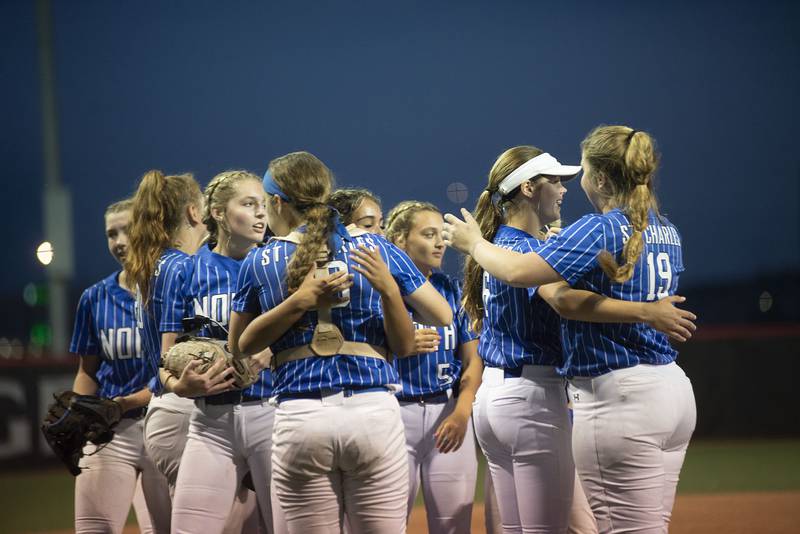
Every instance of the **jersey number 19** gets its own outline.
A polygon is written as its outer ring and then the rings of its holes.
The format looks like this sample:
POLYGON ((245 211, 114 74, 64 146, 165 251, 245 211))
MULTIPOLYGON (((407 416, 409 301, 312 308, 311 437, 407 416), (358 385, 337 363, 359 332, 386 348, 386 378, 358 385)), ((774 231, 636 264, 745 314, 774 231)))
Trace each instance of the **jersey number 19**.
POLYGON ((647 254, 648 282, 648 292, 646 298, 648 302, 668 296, 672 280, 672 270, 669 255, 665 252, 656 253, 650 252, 647 254))

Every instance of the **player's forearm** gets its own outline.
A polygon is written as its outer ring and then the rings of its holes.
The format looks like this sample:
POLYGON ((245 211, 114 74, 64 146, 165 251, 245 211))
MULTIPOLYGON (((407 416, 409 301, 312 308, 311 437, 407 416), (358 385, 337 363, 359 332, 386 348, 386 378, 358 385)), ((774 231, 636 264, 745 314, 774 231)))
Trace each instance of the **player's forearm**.
POLYGON ((73 384, 72 390, 78 394, 89 395, 93 395, 97 392, 99 385, 95 378, 100 365, 100 358, 96 355, 84 355, 80 357, 78 369, 73 384))
POLYGON ((74 380, 72 390, 78 394, 89 395, 95 395, 99 387, 93 378, 86 373, 79 369, 74 380))
POLYGON ((618 300, 589 291, 572 289, 565 283, 542 286, 538 290, 539 294, 562 318, 587 322, 610 323, 629 323, 644 322, 646 318, 646 310, 643 303, 618 300))
POLYGON ((399 290, 396 285, 393 289, 381 295, 381 302, 384 318, 384 329, 386 334, 388 347, 391 353, 399 357, 404 357, 414 353, 415 346, 414 337, 414 327, 399 290))
POLYGON ((147 406, 151 398, 152 394, 148 388, 146 388, 129 395, 115 398, 113 399, 121 405, 123 413, 145 406, 147 406))
POLYGON ((403 300, 413 309, 418 322, 420 323, 432 326, 449 326, 453 321, 453 312, 451 306, 447 301, 432 285, 428 280, 425 283, 412 293, 406 296, 403 300))
POLYGON ((523 254, 499 247, 485 240, 480 240, 471 253, 472 257, 484 270, 502 282, 515 287, 532 287, 563 280, 538 254, 532 253, 523 254))
POLYGON ((244 355, 251 356, 267 348, 281 337, 295 324, 300 320, 307 310, 301 306, 290 296, 279 305, 253 319, 243 330, 238 340, 238 351, 244 355))
POLYGON ((474 399, 482 380, 483 367, 483 363, 477 352, 478 339, 462 344, 459 349, 459 355, 462 361, 462 365, 461 376, 459 384, 459 395, 456 406, 456 410, 467 415, 471 414, 474 399))

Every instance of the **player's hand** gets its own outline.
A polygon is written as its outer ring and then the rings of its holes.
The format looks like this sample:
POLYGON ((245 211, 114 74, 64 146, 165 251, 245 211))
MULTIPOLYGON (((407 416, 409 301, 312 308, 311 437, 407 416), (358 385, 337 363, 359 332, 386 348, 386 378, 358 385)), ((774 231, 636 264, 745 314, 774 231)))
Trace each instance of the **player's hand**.
POLYGON ((462 207, 461 212, 464 221, 460 220, 454 215, 448 213, 444 215, 445 222, 443 228, 442 236, 446 245, 455 249, 463 253, 471 255, 476 245, 483 239, 481 231, 479 226, 468 210, 462 207))
POLYGON ((415 354, 423 354, 437 351, 440 343, 440 337, 436 329, 432 328, 427 328, 423 329, 415 329, 415 354))
POLYGON ((696 329, 694 322, 697 318, 694 314, 686 310, 681 309, 675 306, 676 303, 681 303, 685 301, 685 297, 679 296, 667 296, 655 302, 644 304, 647 319, 646 323, 657 330, 666 334, 673 339, 682 342, 688 340, 696 329))
POLYGON ((229 390, 233 387, 235 380, 233 373, 233 369, 227 365, 225 361, 219 360, 204 373, 198 373, 194 370, 200 362, 192 361, 186 366, 179 379, 172 383, 172 391, 182 397, 193 397, 214 395, 229 390))
POLYGON ((561 232, 562 228, 558 227, 548 227, 548 229, 545 235, 545 239, 548 239, 556 236, 561 232))
POLYGON ((357 264, 352 267, 354 271, 358 272, 364 276, 368 280, 375 290, 383 296, 395 291, 399 291, 397 284, 391 274, 388 267, 377 248, 369 248, 361 244, 357 249, 350 251, 350 258, 357 264))
POLYGON ((435 440, 435 445, 441 453, 445 453, 457 451, 463 443, 468 425, 470 413, 462 413, 456 410, 446 418, 445 418, 434 433, 435 440))
POLYGON ((271 350, 267 348, 248 359, 251 370, 255 373, 258 373, 264 369, 269 367, 271 362, 272 354, 271 350))
POLYGON ((311 268, 298 289, 292 296, 292 297, 300 308, 306 311, 314 310, 323 307, 327 307, 346 301, 341 294, 352 286, 353 276, 346 271, 338 271, 327 276, 319 278, 315 278, 315 269, 311 268))

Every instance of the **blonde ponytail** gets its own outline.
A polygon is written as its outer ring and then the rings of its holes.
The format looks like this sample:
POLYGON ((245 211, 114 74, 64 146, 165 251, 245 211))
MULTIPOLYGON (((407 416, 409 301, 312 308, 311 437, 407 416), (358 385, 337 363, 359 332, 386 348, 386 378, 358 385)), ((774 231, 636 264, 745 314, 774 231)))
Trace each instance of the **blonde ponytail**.
POLYGON ((654 190, 654 177, 658 161, 653 140, 646 132, 635 130, 625 126, 601 126, 591 131, 581 145, 584 160, 588 163, 592 173, 600 174, 608 180, 610 205, 621 209, 627 216, 631 224, 631 234, 623 248, 621 265, 609 251, 602 251, 598 256, 598 263, 609 278, 616 283, 625 282, 633 276, 633 270, 641 255, 644 247, 643 233, 648 225, 648 218, 651 211, 658 213, 658 205, 654 190))

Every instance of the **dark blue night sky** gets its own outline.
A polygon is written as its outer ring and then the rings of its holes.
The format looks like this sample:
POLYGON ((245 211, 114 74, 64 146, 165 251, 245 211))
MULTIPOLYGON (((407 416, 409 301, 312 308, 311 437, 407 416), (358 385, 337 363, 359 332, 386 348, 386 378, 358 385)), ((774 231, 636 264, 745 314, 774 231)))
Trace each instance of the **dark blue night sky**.
MULTIPOLYGON (((457 181, 468 185, 471 208, 496 155, 516 144, 535 144, 567 163, 579 162, 579 141, 597 123, 623 123, 653 133, 663 154, 659 189, 663 210, 684 233, 685 286, 725 281, 800 268, 800 152, 797 148, 798 100, 800 93, 800 5, 796 2, 314 2, 121 2, 61 0, 53 4, 55 51, 63 180, 73 192, 77 287, 86 287, 115 267, 105 248, 101 216, 107 204, 131 193, 142 173, 153 166, 168 172, 193 171, 203 185, 220 170, 243 167, 261 174, 271 158, 296 149, 310 149, 333 169, 341 184, 367 186, 383 197, 387 209, 404 198, 428 199, 450 212, 460 207, 447 199, 446 186, 457 181)), ((41 118, 34 0, 0 3, 2 192, 7 212, 6 265, 0 291, 14 293, 28 281, 45 279, 33 251, 43 238, 41 118)), ((576 183, 566 197, 565 219, 574 220, 591 208, 576 183)))

